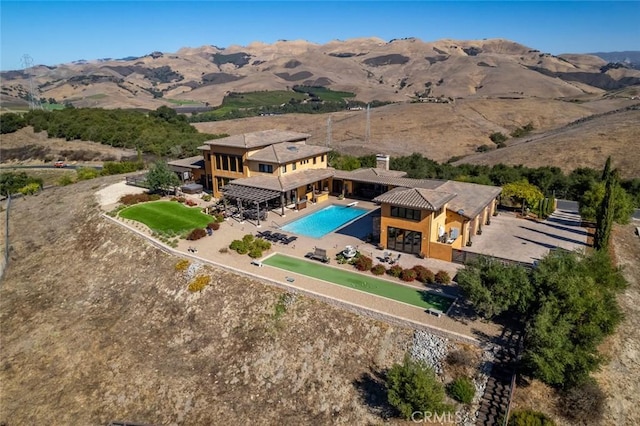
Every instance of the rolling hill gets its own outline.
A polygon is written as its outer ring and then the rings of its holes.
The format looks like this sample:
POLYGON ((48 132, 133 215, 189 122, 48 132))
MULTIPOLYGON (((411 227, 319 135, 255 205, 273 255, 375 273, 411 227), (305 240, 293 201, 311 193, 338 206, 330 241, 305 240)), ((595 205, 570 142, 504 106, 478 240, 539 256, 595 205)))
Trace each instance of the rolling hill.
POLYGON ((555 56, 505 39, 490 39, 470 41, 446 40, 426 42, 413 38, 385 41, 374 37, 342 41, 333 41, 323 45, 302 41, 280 41, 273 44, 253 43, 248 46, 182 48, 176 53, 154 52, 143 57, 86 61, 2 73, 2 105, 18 107, 26 102, 29 74, 33 75, 41 97, 80 107, 131 108, 155 109, 162 105, 172 105, 170 101, 183 100, 219 105, 226 93, 271 90, 286 90, 296 85, 320 86, 357 93, 356 100, 406 101, 417 96, 460 98, 474 97, 535 97, 542 98, 577 97, 640 84, 640 71, 627 68, 621 64, 613 65, 594 55, 573 55, 555 56))

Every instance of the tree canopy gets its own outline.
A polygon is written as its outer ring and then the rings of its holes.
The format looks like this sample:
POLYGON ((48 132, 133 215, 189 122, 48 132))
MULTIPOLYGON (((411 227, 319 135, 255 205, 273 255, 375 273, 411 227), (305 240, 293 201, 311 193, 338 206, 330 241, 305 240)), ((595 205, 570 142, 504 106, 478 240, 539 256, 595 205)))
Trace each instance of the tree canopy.
POLYGON ((533 289, 527 272, 524 268, 514 265, 504 265, 496 260, 488 257, 481 257, 476 260, 467 264, 465 268, 459 271, 457 275, 457 281, 466 296, 472 303, 477 311, 487 319, 509 310, 514 310, 520 313, 524 313, 531 303, 533 295, 533 289))
POLYGON ((33 126, 35 132, 47 131, 49 137, 56 137, 68 140, 84 140, 97 142, 117 147, 133 149, 138 148, 145 152, 151 153, 162 156, 171 154, 171 148, 179 144, 182 148, 180 155, 185 156, 195 155, 199 153, 197 149, 204 141, 226 136, 201 133, 187 122, 185 117, 178 114, 170 108, 164 106, 147 114, 138 111, 117 109, 111 110, 92 108, 66 108, 62 110, 50 111, 31 111, 24 115, 26 124, 33 126))
POLYGON ((170 170, 165 162, 158 161, 150 168, 147 174, 146 179, 149 188, 151 192, 168 192, 171 188, 179 185, 179 180, 176 174, 170 170))
POLYGON ((523 200, 527 206, 534 206, 545 197, 539 188, 525 180, 520 180, 515 182, 510 183, 503 185, 502 196, 505 197, 522 202, 523 200))

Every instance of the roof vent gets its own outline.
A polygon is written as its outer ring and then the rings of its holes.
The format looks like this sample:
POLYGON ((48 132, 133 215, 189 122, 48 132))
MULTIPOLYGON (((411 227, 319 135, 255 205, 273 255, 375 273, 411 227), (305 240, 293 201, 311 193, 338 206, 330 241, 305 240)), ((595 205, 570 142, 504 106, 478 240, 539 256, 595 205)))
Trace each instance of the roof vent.
POLYGON ((298 147, 296 146, 289 146, 288 145, 287 150, 292 151, 298 151, 298 147))

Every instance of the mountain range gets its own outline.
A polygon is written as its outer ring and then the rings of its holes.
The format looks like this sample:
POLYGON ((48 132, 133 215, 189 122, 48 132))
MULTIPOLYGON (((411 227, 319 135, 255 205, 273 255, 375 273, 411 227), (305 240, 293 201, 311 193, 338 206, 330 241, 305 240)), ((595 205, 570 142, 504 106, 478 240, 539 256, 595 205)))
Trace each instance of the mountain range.
POLYGON ((640 84, 640 71, 633 68, 639 52, 621 52, 613 56, 573 54, 553 55, 504 39, 422 41, 416 38, 396 39, 387 42, 377 38, 360 38, 319 44, 303 41, 279 41, 273 44, 255 43, 245 46, 183 48, 174 53, 156 52, 140 57, 83 61, 53 66, 37 66, 30 69, 2 72, 1 99, 3 107, 19 107, 27 103, 31 76, 41 98, 80 107, 129 108, 155 109, 160 106, 186 102, 215 106, 221 103, 225 95, 231 92, 286 90, 298 85, 317 86, 355 93, 355 99, 367 102, 374 100, 400 102, 423 97, 445 97, 453 99, 475 97, 524 98, 568 98, 599 94, 640 84))

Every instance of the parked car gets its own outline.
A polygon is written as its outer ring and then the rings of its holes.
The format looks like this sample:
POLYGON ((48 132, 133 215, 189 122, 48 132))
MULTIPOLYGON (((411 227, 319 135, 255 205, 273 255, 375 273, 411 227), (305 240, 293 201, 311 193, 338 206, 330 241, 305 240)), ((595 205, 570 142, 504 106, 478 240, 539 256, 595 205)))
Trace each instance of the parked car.
POLYGON ((57 168, 64 168, 66 167, 66 163, 65 165, 64 161, 57 161, 54 163, 54 167, 57 168))

